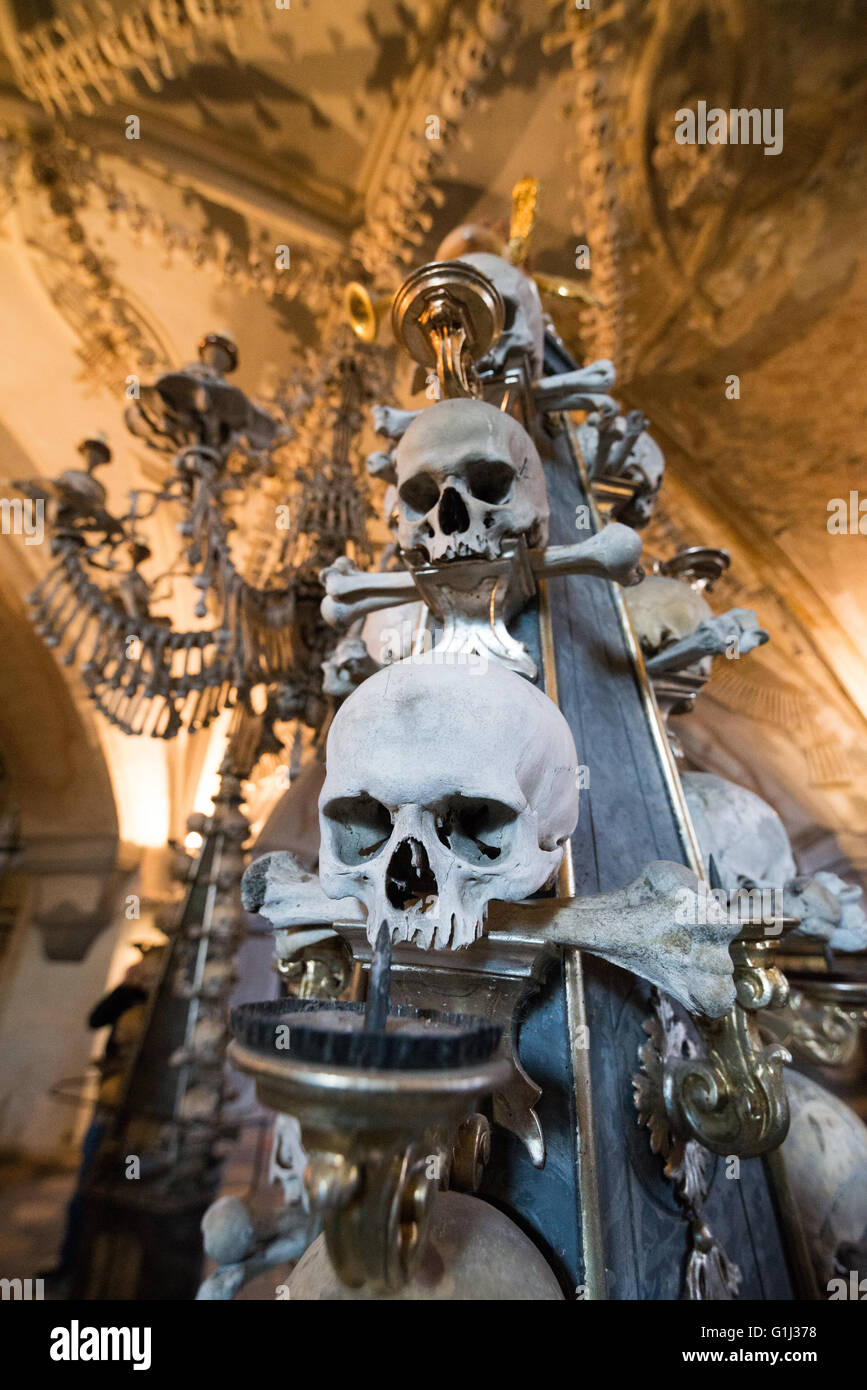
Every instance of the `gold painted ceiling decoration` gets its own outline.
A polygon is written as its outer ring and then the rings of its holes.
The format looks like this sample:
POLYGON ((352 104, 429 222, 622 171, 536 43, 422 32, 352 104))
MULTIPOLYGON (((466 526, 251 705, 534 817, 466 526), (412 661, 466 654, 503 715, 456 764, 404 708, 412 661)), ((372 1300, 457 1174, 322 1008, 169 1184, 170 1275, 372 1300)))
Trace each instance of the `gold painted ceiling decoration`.
POLYGON ((463 6, 452 6, 436 40, 421 49, 416 67, 399 100, 399 107, 383 149, 388 161, 381 159, 367 196, 365 225, 352 237, 351 249, 379 290, 394 290, 403 269, 424 258, 420 250, 429 238, 434 218, 426 206, 430 201, 441 208, 445 198, 434 182, 459 128, 474 105, 487 76, 507 68, 509 46, 516 36, 516 7, 509 0, 481 0, 469 14, 463 6))
MULTIPOLYGON (((60 313, 75 330, 86 377, 122 391, 130 371, 167 368, 176 355, 142 296, 116 273, 114 258, 99 248, 109 235, 120 241, 120 251, 148 243, 159 249, 164 265, 182 265, 244 295, 258 293, 268 301, 288 303, 298 300, 313 319, 332 311, 344 276, 337 254, 300 246, 288 255, 294 274, 280 274, 274 249, 282 244, 274 228, 251 215, 247 228, 247 246, 243 251, 220 225, 208 225, 195 191, 169 175, 168 184, 177 188, 177 210, 163 211, 131 189, 124 191, 123 166, 58 131, 50 135, 37 131, 29 141, 17 135, 7 142, 7 194, 18 210, 23 234, 37 272, 60 313)), ((155 198, 161 185, 153 176, 144 187, 155 198)))
POLYGON ((630 331, 627 302, 630 279, 626 262, 630 239, 622 193, 624 134, 622 127, 623 64, 634 41, 634 26, 639 22, 642 0, 604 0, 590 9, 563 7, 563 28, 544 39, 543 47, 549 54, 562 45, 569 45, 572 67, 563 84, 571 92, 565 114, 574 128, 573 145, 566 155, 575 180, 568 193, 575 212, 570 229, 590 247, 593 291, 599 302, 581 311, 582 339, 589 357, 615 360, 622 375, 631 376, 630 331))
MULTIPOLYGON (((831 216, 821 197, 846 154, 865 96, 863 43, 847 44, 830 13, 823 19, 808 5, 756 5, 747 0, 595 0, 589 8, 562 7, 562 26, 543 41, 547 52, 569 45, 573 70, 562 79, 570 98, 566 113, 574 131, 573 231, 591 242, 593 284, 603 304, 581 316, 589 353, 613 357, 622 376, 645 375, 673 358, 682 364, 706 353, 708 344, 733 344, 749 322, 781 306, 795 274, 806 274, 817 243, 830 232, 831 216), (721 108, 785 108, 785 158, 766 156, 762 147, 707 143, 679 144, 672 139, 678 109, 695 108, 698 98, 721 108), (815 87, 820 69, 831 98, 820 96, 815 87), (784 219, 789 211, 798 218, 797 233, 784 219), (823 32, 820 58, 812 29, 823 32), (809 47, 810 72, 801 64, 809 47)), ((846 5, 847 18, 854 18, 858 6, 846 5)))
POLYGON ((106 105, 137 95, 132 76, 139 75, 151 91, 158 92, 214 46, 225 45, 231 53, 238 50, 240 29, 251 25, 263 27, 278 20, 281 8, 267 0, 149 0, 119 9, 106 0, 96 0, 95 4, 66 6, 57 16, 7 38, 8 49, 20 87, 34 96, 49 114, 69 115, 76 110, 93 115, 99 102, 106 105))
POLYGON ((788 734, 804 754, 808 782, 811 787, 851 786, 853 781, 853 766, 837 736, 823 732, 817 723, 818 706, 792 684, 778 679, 771 673, 764 672, 761 682, 753 679, 738 668, 723 669, 714 683, 713 698, 726 707, 757 721, 771 723, 788 734))

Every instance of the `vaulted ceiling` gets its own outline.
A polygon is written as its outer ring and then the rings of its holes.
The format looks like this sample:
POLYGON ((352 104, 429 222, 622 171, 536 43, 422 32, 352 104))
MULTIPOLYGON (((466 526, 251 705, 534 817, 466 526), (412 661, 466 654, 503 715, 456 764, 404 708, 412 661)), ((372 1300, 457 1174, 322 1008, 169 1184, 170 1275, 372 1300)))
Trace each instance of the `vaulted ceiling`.
MULTIPOLYGON (((116 453, 109 486, 118 501, 147 461, 123 428, 124 382, 191 359, 202 331, 227 330, 240 345, 239 385, 266 398, 280 387, 289 401, 345 343, 341 290, 356 277, 387 293, 461 221, 507 221, 512 185, 529 173, 542 181, 532 252, 534 269, 583 280, 597 303, 545 300, 561 333, 578 356, 614 359, 620 399, 645 411, 669 461, 666 485, 646 546, 661 556, 686 543, 726 545, 733 561, 713 603, 756 607, 773 642, 715 679, 681 729, 693 760, 762 789, 784 814, 803 856, 867 871, 867 637, 865 537, 828 533, 828 501, 866 488, 863 464, 867 217, 864 137, 866 3, 766 0, 595 0, 590 9, 511 0, 409 5, 382 0, 274 4, 274 0, 106 0, 86 7, 63 0, 0 0, 0 177, 0 294, 5 309, 0 358, 1 475, 58 474, 84 434, 104 429, 116 453), (784 148, 774 156, 755 146, 677 145, 674 112, 697 103, 784 111, 784 148), (576 271, 576 247, 589 246, 590 268, 576 271)), ((22 596, 44 560, 5 537, 0 558, 7 588, 22 596)))

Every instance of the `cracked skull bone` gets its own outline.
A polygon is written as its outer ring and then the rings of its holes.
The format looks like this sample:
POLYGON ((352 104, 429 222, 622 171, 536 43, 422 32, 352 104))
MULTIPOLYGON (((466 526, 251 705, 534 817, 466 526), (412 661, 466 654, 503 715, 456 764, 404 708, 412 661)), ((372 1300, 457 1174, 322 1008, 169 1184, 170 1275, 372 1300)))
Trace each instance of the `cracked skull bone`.
POLYGON ((558 870, 578 815, 577 758, 572 735, 557 706, 528 681, 494 664, 483 673, 466 663, 448 665, 426 658, 396 663, 366 680, 339 709, 328 736, 326 777, 319 803, 321 833, 320 880, 330 898, 356 897, 367 910, 367 936, 373 945, 384 922, 393 942, 410 941, 426 949, 467 946, 483 933, 488 904, 493 899, 518 902, 542 888, 558 870))
POLYGON ((547 539, 549 513, 545 480, 541 462, 533 441, 517 420, 486 402, 461 397, 441 401, 420 412, 401 439, 395 453, 398 501, 397 537, 403 550, 421 550, 431 562, 472 557, 499 558, 504 539, 524 536, 530 548, 543 546, 547 539))

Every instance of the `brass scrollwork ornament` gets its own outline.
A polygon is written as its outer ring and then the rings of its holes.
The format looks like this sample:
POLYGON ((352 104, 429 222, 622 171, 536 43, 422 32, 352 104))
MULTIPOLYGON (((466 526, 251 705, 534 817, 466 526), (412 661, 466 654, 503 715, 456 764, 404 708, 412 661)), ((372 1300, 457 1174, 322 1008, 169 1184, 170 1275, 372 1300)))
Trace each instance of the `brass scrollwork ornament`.
POLYGON ((675 1129, 696 1139, 714 1153, 750 1158, 779 1147, 788 1133, 789 1113, 782 1069, 792 1058, 780 1043, 762 1044, 756 1014, 762 1009, 782 1007, 788 998, 788 983, 771 958, 775 944, 760 926, 746 928, 731 945, 737 998, 734 1008, 721 1021, 699 1018, 695 1021, 706 1045, 705 1055, 669 1062, 664 1079, 665 1104, 675 1129))
POLYGON ((643 1025, 649 1040, 639 1050, 642 1068, 633 1081, 636 1105, 640 1121, 650 1129, 652 1151, 663 1156, 665 1177, 671 1182, 691 1227, 692 1247, 686 1270, 686 1296, 693 1301, 715 1301, 732 1299, 737 1295, 742 1279, 741 1271, 729 1257, 705 1219, 703 1209, 709 1186, 711 1155, 706 1146, 674 1129, 665 1102, 665 1081, 668 1068, 679 1058, 696 1059, 697 1049, 682 1020, 677 1017, 670 1000, 654 989, 652 993, 653 1012, 643 1025))
MULTIPOLYGON (((708 1193, 711 1153, 747 1159, 769 1151, 783 1143, 790 1123, 783 1068, 791 1056, 779 1042, 764 1044, 759 1031, 758 1012, 783 1007, 788 999, 788 983, 772 957, 777 938, 769 936, 767 923, 749 922, 731 943, 736 1002, 728 1014, 717 1020, 698 1015, 692 1020, 706 1047, 703 1055, 668 998, 653 989, 653 1015, 643 1024, 650 1040, 638 1050, 642 1066, 633 1083, 638 1119, 651 1130, 651 1149, 665 1158, 665 1175, 673 1184, 691 1225, 692 1249, 686 1271, 686 1293, 690 1300, 721 1300, 735 1297, 742 1277, 707 1224, 702 1209, 708 1193)), ((709 865, 710 888, 717 890, 722 886, 713 857, 709 865)), ((787 922, 773 923, 778 932, 787 922)))
POLYGON ((426 1234, 438 1183, 428 1177, 429 1155, 424 1144, 412 1144, 403 1151, 385 1155, 371 1152, 364 1161, 350 1164, 334 1155, 313 1154, 304 1179, 313 1206, 323 1212, 323 1227, 330 1257, 342 1283, 351 1288, 368 1287, 378 1292, 394 1293, 409 1279, 426 1234))
POLYGON ((807 988, 792 990, 787 1003, 779 1012, 763 1015, 761 1021, 762 1035, 791 1049, 794 1055, 814 1065, 844 1069, 856 1058, 861 1031, 867 1024, 867 1008, 846 998, 846 990, 857 999, 867 997, 864 987, 850 984, 829 984, 820 977, 807 988), (842 999, 824 996, 826 992, 841 991, 842 999))

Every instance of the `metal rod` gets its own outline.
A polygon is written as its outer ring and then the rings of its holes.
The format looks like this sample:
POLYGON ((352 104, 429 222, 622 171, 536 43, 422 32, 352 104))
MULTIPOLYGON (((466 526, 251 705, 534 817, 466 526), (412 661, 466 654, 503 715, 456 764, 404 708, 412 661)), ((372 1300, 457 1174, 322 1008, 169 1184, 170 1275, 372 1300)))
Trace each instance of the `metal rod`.
POLYGON ((365 1013, 364 1031, 368 1033, 384 1031, 389 1008, 390 974, 392 955, 392 945, 387 923, 383 921, 379 930, 371 962, 365 1013))

